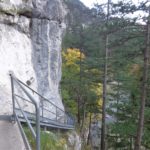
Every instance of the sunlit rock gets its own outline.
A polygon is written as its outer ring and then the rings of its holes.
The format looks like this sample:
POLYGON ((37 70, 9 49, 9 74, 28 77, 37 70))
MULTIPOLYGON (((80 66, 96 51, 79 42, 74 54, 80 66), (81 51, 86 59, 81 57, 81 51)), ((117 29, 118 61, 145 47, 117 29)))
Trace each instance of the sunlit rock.
POLYGON ((63 0, 38 0, 34 1, 24 0, 0 0, 0 73, 0 114, 11 114, 12 110, 11 89, 9 74, 10 70, 14 72, 15 76, 34 89, 51 101, 59 107, 63 108, 63 106, 59 92, 59 84, 61 77, 61 49, 62 35, 64 31, 65 27, 64 19, 66 14, 66 10, 62 1, 63 0))

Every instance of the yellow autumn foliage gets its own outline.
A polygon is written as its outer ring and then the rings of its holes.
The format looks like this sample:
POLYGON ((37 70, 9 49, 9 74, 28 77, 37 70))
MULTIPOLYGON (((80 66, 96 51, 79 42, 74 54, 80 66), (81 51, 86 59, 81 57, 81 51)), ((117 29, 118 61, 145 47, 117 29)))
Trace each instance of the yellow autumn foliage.
POLYGON ((97 101, 98 106, 101 107, 102 107, 102 96, 103 88, 101 83, 98 83, 90 88, 98 95, 99 99, 97 101))
POLYGON ((85 55, 84 54, 80 52, 80 49, 74 48, 68 48, 66 52, 62 52, 63 57, 65 60, 65 65, 68 66, 74 66, 78 67, 79 66, 75 63, 78 61, 80 61, 80 58, 82 61, 85 57, 85 55))

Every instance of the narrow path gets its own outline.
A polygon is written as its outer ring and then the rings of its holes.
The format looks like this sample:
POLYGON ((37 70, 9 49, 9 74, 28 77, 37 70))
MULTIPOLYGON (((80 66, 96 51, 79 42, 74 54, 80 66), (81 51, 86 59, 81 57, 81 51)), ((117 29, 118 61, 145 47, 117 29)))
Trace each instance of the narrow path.
POLYGON ((22 137, 19 131, 19 127, 18 127, 17 123, 13 124, 11 122, 7 121, 1 121, 0 119, 0 150, 26 150, 24 145, 24 141, 23 143, 22 137))

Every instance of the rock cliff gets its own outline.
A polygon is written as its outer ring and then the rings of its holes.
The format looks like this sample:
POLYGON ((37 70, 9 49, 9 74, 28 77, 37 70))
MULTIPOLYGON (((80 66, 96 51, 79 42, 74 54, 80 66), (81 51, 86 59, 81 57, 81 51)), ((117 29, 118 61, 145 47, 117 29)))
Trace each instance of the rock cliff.
POLYGON ((13 71, 16 76, 25 83, 30 80, 30 87, 31 87, 53 102, 59 107, 63 108, 59 91, 59 84, 61 77, 61 47, 62 35, 64 31, 65 27, 64 18, 65 20, 66 10, 64 3, 63 5, 63 0, 5 0, 0 0, 0 73, 0 114, 9 114, 12 112, 11 93, 9 74, 9 71, 13 71))

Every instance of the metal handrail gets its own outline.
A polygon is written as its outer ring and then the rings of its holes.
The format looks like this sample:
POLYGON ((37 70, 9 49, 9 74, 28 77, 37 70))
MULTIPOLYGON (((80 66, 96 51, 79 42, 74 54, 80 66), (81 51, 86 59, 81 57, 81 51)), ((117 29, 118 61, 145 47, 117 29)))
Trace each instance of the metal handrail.
POLYGON ((72 119, 71 115, 67 112, 63 110, 47 99, 45 98, 37 92, 18 79, 17 79, 13 73, 10 73, 11 82, 12 94, 13 110, 13 114, 14 118, 17 114, 17 111, 19 110, 19 114, 21 111, 22 116, 17 116, 18 118, 23 119, 25 120, 33 136, 36 140, 36 150, 40 150, 40 124, 44 123, 45 120, 50 121, 50 120, 53 121, 48 123, 54 125, 55 122, 56 127, 60 127, 59 126, 65 129, 65 125, 67 130, 69 126, 69 128, 74 128, 73 123, 74 125, 74 119, 72 119), (19 103, 19 99, 23 100, 30 103, 34 105, 36 111, 34 115, 36 115, 35 119, 36 120, 32 120, 32 117, 28 114, 31 112, 27 112, 24 110, 23 109, 19 103), (14 85, 17 85, 23 92, 28 98, 25 97, 25 98, 15 93, 14 85), (36 93, 36 95, 40 101, 36 101, 30 93, 29 90, 34 93, 36 93), (36 125, 36 134, 31 124, 34 122, 32 121, 35 121, 36 125), (50 103, 50 106, 54 107, 54 111, 49 110, 48 107, 50 103), (47 113, 51 113, 51 118, 48 117, 47 113), (19 109, 18 108, 17 109, 15 105, 16 103, 19 108, 19 109), (43 105, 45 101, 47 105, 43 105), (40 117, 40 109, 42 114, 40 117), (43 114, 46 113, 46 116, 43 114), (45 106, 47 107, 44 107, 45 106))
POLYGON ((17 79, 18 83, 19 82, 26 87, 31 90, 31 91, 35 93, 43 99, 41 100, 48 102, 49 103, 61 111, 65 113, 70 113, 66 111, 65 111, 59 107, 57 106, 52 102, 46 98, 44 97, 36 91, 21 81, 22 80, 17 79))
POLYGON ((25 144, 26 149, 28 150, 32 150, 26 135, 23 129, 18 117, 16 113, 15 114, 16 120, 18 125, 21 132, 21 134, 23 138, 23 140, 25 144))
MULTIPOLYGON (((16 78, 16 80, 24 86, 26 87, 34 93, 38 95, 41 99, 40 98, 40 102, 42 105, 43 106, 43 103, 46 102, 53 106, 55 107, 53 108, 55 108, 57 112, 56 113, 56 118, 58 118, 57 113, 59 111, 60 111, 68 117, 66 118, 70 118, 71 114, 69 112, 65 111, 59 107, 57 106, 52 102, 46 98, 44 97, 36 91, 24 83, 20 80, 16 78)), ((42 109, 42 118, 43 116, 43 111, 46 110, 44 107, 42 109)), ((57 119, 56 120, 57 122, 57 119)))
POLYGON ((29 127, 32 133, 32 134, 36 139, 36 150, 40 150, 40 109, 39 104, 28 92, 20 83, 16 77, 12 74, 10 72, 11 82, 12 93, 13 109, 13 115, 14 117, 16 113, 15 110, 15 101, 16 101, 25 119, 26 120, 29 127), (23 110, 19 104, 19 101, 18 103, 16 96, 15 98, 14 87, 14 80, 16 84, 17 83, 18 85, 26 95, 31 100, 35 107, 36 111, 36 134, 31 124, 30 123, 30 122, 23 110))
POLYGON ((17 94, 14 94, 14 96, 19 98, 32 104, 34 104, 32 102, 22 97, 17 94))
MULTIPOLYGON (((66 115, 62 117, 66 118, 64 117, 66 116, 70 122, 71 119, 73 123, 74 121, 71 115, 69 114, 64 114, 64 112, 58 114, 57 110, 57 108, 55 112, 50 110, 50 109, 45 108, 41 106, 39 107, 42 109, 42 113, 43 111, 53 115, 57 115, 55 116, 57 117, 52 119, 48 118, 42 114, 42 116, 40 116, 42 122, 42 119, 46 119, 58 122, 59 123, 58 121, 60 116, 63 116, 61 115, 59 114, 63 114, 66 115)), ((16 97, 23 100, 23 101, 33 104, 33 103, 26 98, 22 98, 24 97, 17 95, 19 94, 14 94, 15 96, 16 97)), ((27 113, 30 114, 35 115, 35 113, 27 112, 29 111, 24 111, 27 115, 27 113)), ((70 124, 67 120, 66 124, 69 125, 73 125, 71 122, 70 124)), ((18 110, 16 111, 20 111, 20 109, 16 108, 14 108, 18 110)))
POLYGON ((15 99, 21 111, 21 112, 25 119, 29 127, 34 138, 36 139, 36 134, 33 128, 32 127, 32 126, 27 116, 21 107, 21 106, 18 101, 16 97, 15 98, 15 99))

